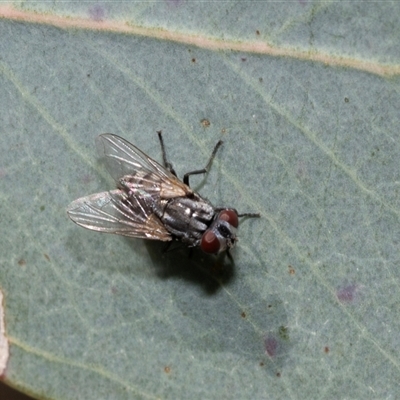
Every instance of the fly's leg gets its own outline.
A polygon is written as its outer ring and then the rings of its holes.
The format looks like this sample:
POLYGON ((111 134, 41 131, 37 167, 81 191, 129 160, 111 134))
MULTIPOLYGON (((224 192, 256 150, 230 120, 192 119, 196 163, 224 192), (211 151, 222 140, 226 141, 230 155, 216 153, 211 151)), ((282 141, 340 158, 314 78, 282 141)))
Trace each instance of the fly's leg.
MULTIPOLYGON (((258 218, 261 216, 260 213, 240 213, 242 214, 237 213, 238 215, 238 217, 258 218)), ((226 209, 226 207, 216 207, 215 210, 217 212, 222 211, 226 209)), ((237 212, 237 210, 234 211, 237 212)))
POLYGON ((165 148, 162 136, 162 131, 160 130, 161 131, 157 131, 162 151, 163 162, 165 167, 175 176, 177 176, 177 175, 171 163, 170 164, 167 160, 165 148))
POLYGON ((182 248, 182 244, 180 243, 178 243, 174 240, 166 242, 166 243, 162 251, 163 254, 169 253, 171 252, 182 248), (173 244, 176 244, 174 247, 173 244))
POLYGON ((245 217, 254 218, 258 218, 260 217, 260 213, 241 213, 243 214, 238 214, 238 217, 245 217))
POLYGON ((234 260, 231 253, 230 254, 230 250, 231 249, 227 248, 226 253, 228 257, 232 264, 233 262, 234 264, 234 260))
POLYGON ((219 148, 222 144, 223 143, 220 139, 216 145, 207 164, 205 168, 198 170, 193 171, 185 174, 183 180, 183 181, 187 186, 191 186, 189 184, 189 176, 199 174, 204 174, 208 171, 213 160, 219 148))
POLYGON ((162 251, 163 254, 168 252, 169 250, 170 252, 170 246, 171 248, 172 241, 168 241, 168 243, 167 241, 162 251))

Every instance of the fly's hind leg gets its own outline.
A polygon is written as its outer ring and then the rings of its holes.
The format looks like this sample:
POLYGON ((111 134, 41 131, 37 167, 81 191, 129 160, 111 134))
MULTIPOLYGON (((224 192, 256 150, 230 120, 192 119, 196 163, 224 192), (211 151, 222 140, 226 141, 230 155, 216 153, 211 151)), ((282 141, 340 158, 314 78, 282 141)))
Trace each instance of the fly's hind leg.
POLYGON ((170 164, 167 160, 165 148, 162 136, 162 131, 160 130, 161 131, 157 131, 162 151, 163 162, 166 169, 167 168, 174 176, 178 176, 177 175, 171 163, 170 164))
POLYGON ((210 158, 205 168, 198 170, 193 171, 185 174, 183 180, 183 181, 187 186, 191 186, 189 184, 189 176, 199 174, 204 174, 208 171, 217 152, 220 146, 221 146, 223 142, 221 139, 215 146, 210 158))

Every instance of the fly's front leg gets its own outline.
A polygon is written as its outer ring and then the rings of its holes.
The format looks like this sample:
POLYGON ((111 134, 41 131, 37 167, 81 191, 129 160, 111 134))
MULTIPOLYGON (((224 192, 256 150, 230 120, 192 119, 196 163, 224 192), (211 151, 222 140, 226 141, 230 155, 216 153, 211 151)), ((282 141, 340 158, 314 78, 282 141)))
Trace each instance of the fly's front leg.
MULTIPOLYGON (((237 210, 233 209, 237 214, 238 217, 258 218, 261 216, 260 213, 238 213, 237 210)), ((214 211, 219 212, 227 209, 225 208, 227 207, 218 207, 214 209, 216 210, 214 211)))
POLYGON ((183 180, 183 181, 187 186, 191 186, 189 184, 189 176, 199 174, 203 174, 207 172, 219 148, 222 144, 223 143, 220 139, 216 145, 207 164, 205 168, 198 170, 193 171, 185 174, 183 180))
POLYGON ((162 130, 158 131, 157 132, 161 146, 162 152, 163 162, 165 167, 175 176, 177 176, 177 175, 171 163, 170 164, 167 160, 165 148, 162 136, 162 130))
POLYGON ((231 263, 234 263, 234 260, 231 253, 230 254, 230 250, 228 247, 226 250, 226 253, 231 263))
POLYGON ((258 218, 260 217, 260 213, 241 213, 243 214, 238 214, 238 217, 245 217, 254 218, 258 218))

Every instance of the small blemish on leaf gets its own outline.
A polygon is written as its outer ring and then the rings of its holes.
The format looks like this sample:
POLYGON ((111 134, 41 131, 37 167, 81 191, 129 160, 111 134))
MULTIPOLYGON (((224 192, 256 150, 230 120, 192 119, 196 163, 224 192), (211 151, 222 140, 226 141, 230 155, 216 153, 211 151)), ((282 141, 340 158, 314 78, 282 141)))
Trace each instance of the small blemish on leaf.
POLYGON ((50 262, 50 257, 45 253, 44 252, 44 256, 48 262, 49 260, 50 262))
POLYGON ((288 328, 284 326, 280 326, 279 329, 279 334, 280 338, 284 340, 288 340, 290 339, 289 335, 288 328))
POLYGON ((192 63, 196 63, 196 58, 193 58, 191 59, 192 63))
POLYGON ((340 302, 345 303, 351 303, 355 301, 359 287, 358 285, 353 284, 349 284, 338 289, 337 292, 337 297, 340 302))
POLYGON ((211 125, 209 120, 207 119, 202 119, 201 122, 202 126, 205 127, 209 127, 211 125))
POLYGON ((85 174, 84 176, 83 174, 82 181, 85 185, 86 184, 90 183, 92 181, 92 177, 88 174, 85 174))
POLYGON ((258 30, 256 30, 256 35, 260 35, 260 31, 258 30))
POLYGON ((265 337, 264 340, 265 352, 269 357, 273 358, 276 356, 279 349, 279 345, 278 341, 275 337, 269 336, 265 337))
POLYGON ((346 103, 349 103, 349 98, 345 97, 344 100, 346 103))
POLYGON ((242 312, 241 315, 242 318, 246 318, 246 313, 244 312, 242 312))
POLYGON ((26 264, 26 261, 22 258, 18 261, 18 265, 23 266, 27 265, 26 264))
POLYGON ((164 372, 168 374, 171 372, 171 368, 169 366, 165 366, 164 368, 164 372))
POLYGON ((289 274, 291 275, 294 275, 295 273, 295 269, 290 265, 288 266, 289 270, 289 274))
POLYGON ((325 353, 329 353, 330 350, 328 346, 325 346, 324 351, 325 353))
POLYGON ((371 156, 375 156, 380 150, 380 149, 381 148, 377 147, 374 149, 376 150, 371 152, 371 156))
POLYGON ((89 17, 93 20, 99 22, 103 21, 105 19, 106 13, 104 7, 98 4, 94 4, 96 5, 91 6, 88 10, 89 17))
POLYGON ((41 207, 40 205, 40 210, 41 212, 45 210, 45 206, 43 204, 41 207))

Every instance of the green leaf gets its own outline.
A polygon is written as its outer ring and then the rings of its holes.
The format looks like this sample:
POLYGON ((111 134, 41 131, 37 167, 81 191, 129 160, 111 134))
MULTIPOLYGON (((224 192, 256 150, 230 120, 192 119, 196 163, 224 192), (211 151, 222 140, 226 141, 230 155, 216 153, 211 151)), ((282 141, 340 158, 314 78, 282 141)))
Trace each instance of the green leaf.
POLYGON ((7 383, 40 398, 63 399, 204 398, 399 398, 399 315, 400 294, 398 276, 400 115, 398 3, 366 3, 184 2, 174 1, 143 3, 23 3, 20 14, 13 8, 0 7, 0 113, 1 253, 0 288, 4 295, 6 330, 11 352, 4 378, 7 383), (244 212, 261 212, 261 219, 242 220, 233 265, 228 258, 209 257, 196 250, 191 258, 185 247, 163 255, 163 244, 91 232, 72 224, 65 211, 69 203, 77 198, 116 187, 96 155, 94 140, 99 133, 111 132, 126 138, 156 160, 162 160, 156 131, 162 130, 169 158, 179 175, 204 167, 217 140, 225 141, 207 176, 194 176, 190 183, 216 206, 227 205, 244 212))

